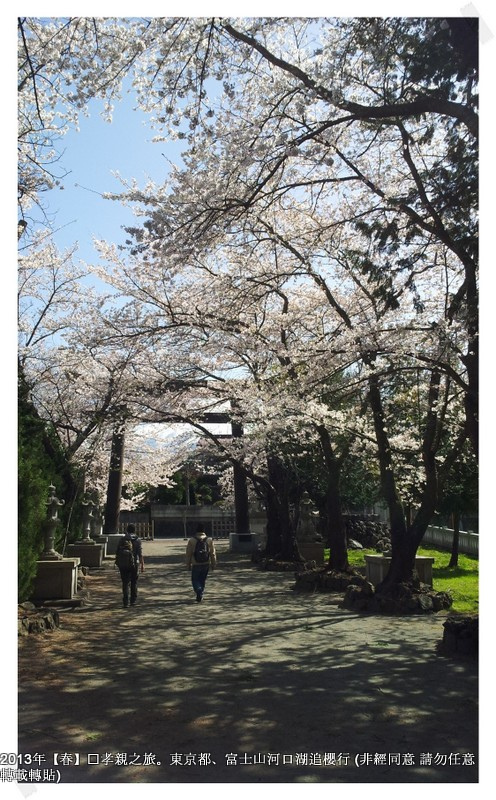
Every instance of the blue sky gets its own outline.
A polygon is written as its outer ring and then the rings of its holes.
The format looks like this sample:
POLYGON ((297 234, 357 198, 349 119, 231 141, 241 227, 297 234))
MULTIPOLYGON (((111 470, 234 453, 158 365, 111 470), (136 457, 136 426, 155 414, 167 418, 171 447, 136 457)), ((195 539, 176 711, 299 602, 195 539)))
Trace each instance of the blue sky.
POLYGON ((108 124, 101 116, 102 102, 92 102, 90 106, 90 118, 81 117, 80 131, 71 130, 62 140, 63 154, 58 167, 68 173, 61 183, 62 188, 57 188, 46 194, 43 199, 48 205, 49 212, 55 215, 56 241, 59 247, 64 248, 77 241, 79 245, 78 257, 90 262, 96 257, 92 242, 94 237, 118 243, 126 239, 122 226, 133 222, 133 214, 116 202, 103 199, 101 195, 105 192, 123 190, 120 183, 111 173, 117 170, 124 179, 135 178, 142 186, 149 177, 161 183, 167 175, 168 165, 164 154, 170 159, 179 160, 180 149, 177 143, 151 142, 154 132, 146 123, 146 114, 134 110, 133 95, 124 94, 122 102, 116 105, 113 122, 108 124))

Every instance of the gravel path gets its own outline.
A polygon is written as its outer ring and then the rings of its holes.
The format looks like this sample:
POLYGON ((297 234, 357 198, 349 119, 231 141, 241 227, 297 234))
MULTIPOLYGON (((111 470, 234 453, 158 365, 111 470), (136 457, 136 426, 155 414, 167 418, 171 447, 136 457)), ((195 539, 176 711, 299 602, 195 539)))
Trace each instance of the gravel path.
POLYGON ((477 664, 471 659, 449 658, 438 653, 444 616, 402 617, 361 616, 339 608, 339 595, 303 595, 292 592, 293 574, 259 572, 246 556, 229 553, 226 541, 218 542, 219 567, 208 578, 204 602, 196 604, 184 563, 185 541, 175 539, 143 543, 147 570, 140 580, 138 605, 127 609, 120 608, 120 581, 111 559, 89 576, 90 602, 79 609, 61 612, 61 628, 48 635, 22 637, 19 655, 19 753, 45 755, 41 769, 53 768, 55 755, 61 782, 80 783, 477 783, 477 664), (81 764, 73 765, 77 753, 81 764))

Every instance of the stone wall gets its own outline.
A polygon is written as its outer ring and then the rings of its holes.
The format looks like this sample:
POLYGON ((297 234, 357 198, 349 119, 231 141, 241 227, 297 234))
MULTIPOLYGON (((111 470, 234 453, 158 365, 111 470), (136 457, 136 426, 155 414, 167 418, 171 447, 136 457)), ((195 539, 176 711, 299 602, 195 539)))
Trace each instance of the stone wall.
POLYGON ((356 515, 349 515, 345 517, 346 532, 349 548, 354 549, 359 545, 364 548, 372 548, 380 552, 389 550, 391 546, 389 527, 386 523, 380 522, 374 519, 363 517, 356 515))

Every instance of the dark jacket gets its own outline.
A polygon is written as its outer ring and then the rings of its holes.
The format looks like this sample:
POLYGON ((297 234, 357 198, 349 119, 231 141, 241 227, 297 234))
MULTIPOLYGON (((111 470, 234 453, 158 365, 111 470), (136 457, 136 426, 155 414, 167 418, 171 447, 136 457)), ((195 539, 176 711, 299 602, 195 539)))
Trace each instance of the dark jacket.
POLYGON ((142 548, 142 544, 140 538, 135 534, 130 534, 126 533, 119 541, 117 547, 117 551, 123 546, 125 541, 131 541, 132 543, 134 557, 136 568, 137 570, 143 561, 142 548))

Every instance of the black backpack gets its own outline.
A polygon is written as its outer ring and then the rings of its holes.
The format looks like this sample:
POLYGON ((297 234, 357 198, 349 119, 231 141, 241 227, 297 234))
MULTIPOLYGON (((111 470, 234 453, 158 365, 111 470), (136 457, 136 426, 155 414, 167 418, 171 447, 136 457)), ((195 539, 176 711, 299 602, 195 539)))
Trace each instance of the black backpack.
POLYGON ((128 539, 125 539, 119 543, 116 553, 116 563, 119 568, 125 570, 134 569, 136 565, 132 540, 128 539))
POLYGON ((194 553, 194 559, 197 564, 208 563, 210 555, 209 553, 208 540, 207 538, 202 538, 197 540, 194 553))

